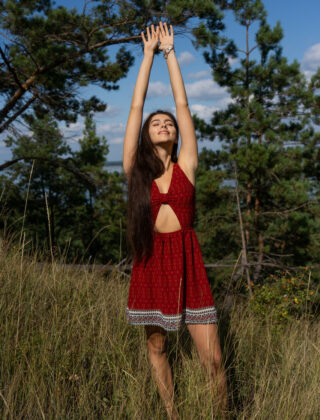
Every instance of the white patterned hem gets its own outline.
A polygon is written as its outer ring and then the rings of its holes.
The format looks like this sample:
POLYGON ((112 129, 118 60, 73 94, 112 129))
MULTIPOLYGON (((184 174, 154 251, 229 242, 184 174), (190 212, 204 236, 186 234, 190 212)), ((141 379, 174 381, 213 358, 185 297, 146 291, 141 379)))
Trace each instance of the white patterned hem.
POLYGON ((173 315, 163 314, 161 310, 139 310, 126 308, 126 315, 129 322, 134 325, 156 325, 168 330, 177 330, 181 327, 183 323, 188 324, 197 324, 218 323, 217 311, 214 305, 209 307, 199 308, 196 309, 188 308, 183 309, 182 313, 173 315))

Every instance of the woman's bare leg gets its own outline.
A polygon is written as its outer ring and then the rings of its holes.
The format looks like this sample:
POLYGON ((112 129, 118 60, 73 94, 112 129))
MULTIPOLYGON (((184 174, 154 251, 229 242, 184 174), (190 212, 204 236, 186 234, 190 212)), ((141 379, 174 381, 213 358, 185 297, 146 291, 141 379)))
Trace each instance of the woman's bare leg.
POLYGON ((179 418, 173 401, 174 397, 174 390, 171 369, 167 357, 167 335, 165 330, 158 326, 145 326, 146 333, 147 337, 149 358, 152 376, 157 384, 160 396, 165 406, 169 419, 175 420, 179 418))
POLYGON ((188 329, 194 342, 201 362, 209 378, 211 387, 213 394, 217 396, 217 400, 218 406, 222 412, 226 412, 228 403, 227 382, 225 371, 221 363, 222 355, 218 333, 218 328, 217 324, 187 324, 188 329))

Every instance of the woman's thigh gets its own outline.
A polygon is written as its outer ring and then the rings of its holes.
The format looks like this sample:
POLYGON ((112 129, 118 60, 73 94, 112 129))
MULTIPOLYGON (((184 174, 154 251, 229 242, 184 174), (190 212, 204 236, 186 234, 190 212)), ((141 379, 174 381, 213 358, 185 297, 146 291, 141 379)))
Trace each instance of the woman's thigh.
POLYGON ((211 324, 187 324, 187 327, 193 340, 200 358, 201 362, 206 365, 213 363, 218 367, 220 365, 222 356, 219 337, 218 334, 218 325, 215 323, 211 324))

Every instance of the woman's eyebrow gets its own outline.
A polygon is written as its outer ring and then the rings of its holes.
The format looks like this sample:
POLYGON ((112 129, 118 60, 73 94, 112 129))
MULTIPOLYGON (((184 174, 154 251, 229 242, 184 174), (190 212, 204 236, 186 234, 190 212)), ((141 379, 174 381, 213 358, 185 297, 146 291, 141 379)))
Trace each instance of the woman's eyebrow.
MULTIPOLYGON (((160 121, 160 119, 155 119, 151 121, 151 123, 155 121, 160 121)), ((167 121, 173 122, 171 121, 173 120, 168 119, 164 120, 167 121)))

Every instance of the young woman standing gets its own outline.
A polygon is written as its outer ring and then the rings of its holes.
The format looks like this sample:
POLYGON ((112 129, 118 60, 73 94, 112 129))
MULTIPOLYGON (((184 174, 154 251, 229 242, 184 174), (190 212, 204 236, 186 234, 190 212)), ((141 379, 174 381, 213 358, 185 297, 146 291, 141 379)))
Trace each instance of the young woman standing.
POLYGON ((167 359, 167 331, 177 330, 185 323, 191 335, 202 363, 211 381, 216 380, 218 403, 224 412, 227 408, 227 385, 226 376, 221 361, 221 351, 217 326, 218 318, 206 273, 198 240, 193 225, 195 206, 195 175, 198 163, 197 141, 179 65, 174 52, 173 29, 170 24, 171 34, 166 23, 159 22, 159 26, 151 25, 151 32, 147 26, 147 38, 141 33, 144 44, 144 56, 135 87, 125 134, 123 153, 123 167, 128 179, 128 201, 127 242, 134 255, 126 313, 128 321, 132 324, 145 326, 151 370, 170 419, 178 419, 178 414, 173 401, 174 393, 171 369, 167 359), (159 43, 167 63, 175 102, 177 119, 168 111, 158 110, 150 114, 144 123, 141 131, 143 108, 155 51, 159 43), (177 158, 179 131, 181 136, 181 148, 177 158))

